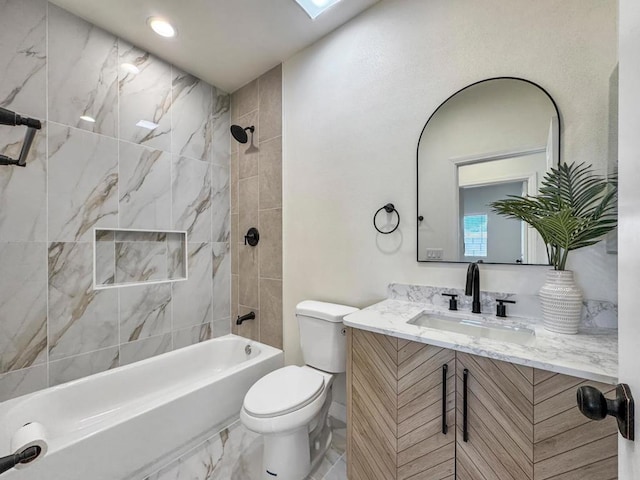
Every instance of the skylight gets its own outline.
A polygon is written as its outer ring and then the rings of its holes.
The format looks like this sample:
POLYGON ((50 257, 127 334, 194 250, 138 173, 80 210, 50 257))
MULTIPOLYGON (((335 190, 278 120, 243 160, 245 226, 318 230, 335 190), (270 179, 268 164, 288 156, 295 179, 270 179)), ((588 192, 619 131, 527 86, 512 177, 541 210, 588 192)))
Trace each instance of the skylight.
POLYGON ((339 2, 341 0, 295 0, 305 11, 312 20, 316 18, 330 7, 339 2))

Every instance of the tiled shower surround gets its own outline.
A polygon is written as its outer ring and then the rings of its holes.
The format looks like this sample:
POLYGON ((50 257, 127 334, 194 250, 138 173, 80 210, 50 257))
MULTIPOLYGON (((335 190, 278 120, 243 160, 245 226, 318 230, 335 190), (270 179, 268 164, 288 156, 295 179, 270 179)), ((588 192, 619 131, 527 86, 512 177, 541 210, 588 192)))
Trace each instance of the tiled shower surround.
POLYGON ((232 123, 243 127, 254 126, 253 143, 241 144, 231 139, 231 205, 232 297, 232 317, 254 311, 257 318, 238 327, 233 323, 234 333, 263 342, 282 349, 283 327, 282 294, 282 70, 281 64, 232 94, 232 123), (250 227, 258 227, 261 240, 256 248, 244 244, 244 237, 250 227))
MULTIPOLYGON (((230 310, 229 95, 42 0, 0 0, 0 106, 43 120, 44 128, 38 133, 26 168, 0 166, 0 401, 125 364, 230 332, 230 310), (95 291, 92 287, 93 229, 97 227, 188 231, 189 281, 95 291), (135 125, 142 119, 159 124, 153 131, 135 125), (79 119, 83 114, 95 118, 93 124, 79 119)), ((24 133, 23 128, 0 126, 0 153, 17 157, 24 133)))

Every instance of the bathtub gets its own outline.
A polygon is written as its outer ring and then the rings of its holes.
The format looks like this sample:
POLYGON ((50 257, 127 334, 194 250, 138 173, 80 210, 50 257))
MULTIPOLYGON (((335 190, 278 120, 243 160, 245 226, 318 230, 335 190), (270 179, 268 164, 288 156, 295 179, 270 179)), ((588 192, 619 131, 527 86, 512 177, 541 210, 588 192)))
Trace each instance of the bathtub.
POLYGON ((141 361, 17 398, 0 404, 0 456, 10 453, 10 439, 15 431, 28 422, 39 422, 47 429, 49 450, 45 456, 19 470, 13 469, 0 476, 1 480, 119 480, 140 478, 175 458, 195 444, 231 422, 239 414, 245 393, 256 380, 283 365, 283 351, 232 334, 141 361))

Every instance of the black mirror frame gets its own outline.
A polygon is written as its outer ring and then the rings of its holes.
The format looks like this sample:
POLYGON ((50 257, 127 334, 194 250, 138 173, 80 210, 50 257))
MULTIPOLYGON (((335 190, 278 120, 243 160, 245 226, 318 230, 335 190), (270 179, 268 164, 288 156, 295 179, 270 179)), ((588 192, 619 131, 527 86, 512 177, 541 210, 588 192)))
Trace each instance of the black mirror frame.
MULTIPOLYGON (((476 85, 487 82, 497 80, 515 80, 527 83, 537 88, 545 94, 551 102, 555 110, 558 121, 558 164, 561 164, 562 150, 561 152, 562 140, 562 119, 556 102, 547 90, 540 85, 530 80, 518 77, 508 76, 501 76, 480 80, 470 84, 458 90, 446 98, 430 115, 421 131, 418 141, 416 149, 416 211, 420 212, 419 197, 419 160, 420 142, 429 123, 438 111, 451 99, 460 93, 476 85)), ((468 261, 429 260, 420 260, 419 255, 419 230, 420 222, 424 219, 419 216, 417 220, 416 239, 416 259, 418 263, 440 263, 463 264, 468 264, 468 261)), ((483 262, 485 264, 508 265, 515 265, 519 266, 523 265, 548 267, 548 265, 538 264, 517 263, 483 262)))

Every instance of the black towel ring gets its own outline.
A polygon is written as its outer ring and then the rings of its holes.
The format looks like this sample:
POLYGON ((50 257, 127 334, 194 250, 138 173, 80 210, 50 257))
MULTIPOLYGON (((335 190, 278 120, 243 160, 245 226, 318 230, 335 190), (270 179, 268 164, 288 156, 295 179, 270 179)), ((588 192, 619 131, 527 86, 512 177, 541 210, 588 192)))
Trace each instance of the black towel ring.
POLYGON ((388 203, 376 211, 373 218, 373 223, 374 227, 379 233, 384 234, 390 234, 394 232, 399 226, 400 222, 400 216, 398 211, 397 211, 392 203, 388 203), (397 222, 395 226, 392 230, 386 232, 381 230, 377 227, 376 220, 377 214, 384 210, 388 213, 396 212, 397 218, 397 222))

